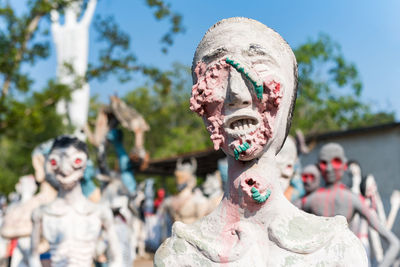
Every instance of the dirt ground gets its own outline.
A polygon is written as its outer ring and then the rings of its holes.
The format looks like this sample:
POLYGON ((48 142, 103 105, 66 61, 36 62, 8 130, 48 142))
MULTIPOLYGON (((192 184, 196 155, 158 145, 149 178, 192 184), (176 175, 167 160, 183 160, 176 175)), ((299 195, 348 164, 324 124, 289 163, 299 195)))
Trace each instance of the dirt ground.
POLYGON ((147 259, 136 259, 134 263, 134 267, 153 267, 153 260, 147 259))

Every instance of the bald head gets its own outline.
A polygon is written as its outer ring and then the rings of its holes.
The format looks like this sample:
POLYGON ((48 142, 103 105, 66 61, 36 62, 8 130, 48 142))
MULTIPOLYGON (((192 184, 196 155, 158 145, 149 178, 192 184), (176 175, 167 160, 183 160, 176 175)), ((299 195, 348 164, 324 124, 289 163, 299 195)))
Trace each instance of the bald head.
POLYGON ((343 147, 337 143, 328 143, 321 148, 319 155, 319 167, 322 175, 328 185, 333 184, 338 182, 342 179, 344 171, 347 169, 347 159, 343 147))

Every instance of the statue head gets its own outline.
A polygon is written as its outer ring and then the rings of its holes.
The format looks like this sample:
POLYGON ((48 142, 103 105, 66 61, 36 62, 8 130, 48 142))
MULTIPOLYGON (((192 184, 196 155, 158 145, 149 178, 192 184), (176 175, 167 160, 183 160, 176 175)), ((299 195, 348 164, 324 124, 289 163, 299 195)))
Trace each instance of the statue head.
POLYGON ((71 1, 71 3, 69 3, 65 10, 65 23, 68 24, 76 24, 79 16, 82 10, 82 6, 83 2, 82 0, 78 0, 76 1, 71 1))
POLYGON ((289 186, 290 180, 293 177, 294 173, 294 166, 297 160, 297 151, 296 144, 294 140, 291 136, 288 136, 282 148, 278 154, 276 156, 276 161, 281 174, 280 177, 280 181, 282 188, 282 190, 284 190, 289 186))
POLYGON ((360 194, 367 198, 372 198, 376 196, 377 193, 378 195, 378 190, 376 182, 373 175, 368 175, 365 177, 363 177, 360 183, 360 194))
POLYGON ((360 193, 360 185, 362 178, 362 173, 360 164, 357 161, 353 160, 349 160, 347 164, 348 168, 351 174, 351 183, 352 191, 354 192, 360 193))
POLYGON ((177 161, 175 173, 176 181, 178 189, 178 191, 181 191, 186 188, 192 189, 196 186, 197 182, 196 178, 195 173, 197 169, 197 163, 195 158, 191 158, 191 162, 189 162, 183 163, 183 161, 180 157, 177 161))
POLYGON ((88 156, 87 148, 86 144, 75 137, 71 136, 67 136, 60 136, 55 139, 46 162, 46 170, 48 174, 54 177, 63 189, 67 190, 71 189, 83 178, 88 156))
POLYGON ((321 148, 319 155, 319 168, 324 179, 327 185, 333 184, 339 182, 342 178, 344 173, 347 168, 347 159, 345 155, 344 150, 342 146, 336 143, 328 143, 321 148))
POLYGON ((220 172, 218 170, 213 173, 209 174, 207 174, 206 179, 202 186, 204 194, 207 196, 212 196, 216 193, 221 194, 222 192, 222 180, 220 172))
POLYGON ((261 156, 267 149, 271 149, 275 154, 279 151, 287 135, 289 129, 296 96, 297 82, 297 65, 295 57, 290 47, 280 35, 260 22, 246 18, 237 17, 223 20, 217 23, 209 29, 197 47, 194 57, 192 66, 193 84, 191 101, 191 110, 202 116, 213 141, 215 149, 222 148, 226 154, 233 156, 238 160, 247 161, 261 156))
POLYGON ((304 188, 306 192, 306 194, 310 194, 316 190, 320 187, 320 172, 316 166, 314 165, 307 165, 303 170, 301 175, 304 188))
POLYGON ((21 197, 22 200, 27 200, 31 198, 35 193, 37 189, 37 185, 35 181, 35 177, 32 175, 27 175, 19 178, 18 182, 15 187, 16 191, 21 197))

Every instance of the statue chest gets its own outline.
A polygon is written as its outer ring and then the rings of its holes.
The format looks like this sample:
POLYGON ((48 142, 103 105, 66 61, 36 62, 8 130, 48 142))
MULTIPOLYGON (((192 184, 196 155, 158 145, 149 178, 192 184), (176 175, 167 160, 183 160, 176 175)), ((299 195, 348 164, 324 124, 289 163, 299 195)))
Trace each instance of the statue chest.
POLYGON ((50 245, 55 244, 67 243, 72 242, 95 243, 101 231, 101 222, 99 214, 95 212, 88 214, 80 214, 72 209, 69 209, 67 212, 61 215, 44 214, 42 222, 43 236, 44 234, 45 239, 49 241, 50 245))

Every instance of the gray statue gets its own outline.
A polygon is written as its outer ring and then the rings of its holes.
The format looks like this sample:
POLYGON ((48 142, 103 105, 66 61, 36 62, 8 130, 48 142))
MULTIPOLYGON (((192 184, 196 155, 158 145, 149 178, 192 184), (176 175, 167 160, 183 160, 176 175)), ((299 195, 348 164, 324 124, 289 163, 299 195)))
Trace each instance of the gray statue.
POLYGON ((302 207, 306 211, 317 215, 330 217, 337 215, 344 215, 349 223, 355 214, 359 214, 368 221, 370 226, 376 230, 383 238, 389 242, 389 247, 380 266, 390 266, 394 261, 399 251, 400 247, 399 241, 393 233, 388 230, 385 226, 381 224, 376 214, 372 213, 362 197, 354 193, 340 182, 347 167, 347 159, 343 148, 338 143, 330 143, 323 146, 319 154, 319 168, 327 186, 305 197, 302 207))

